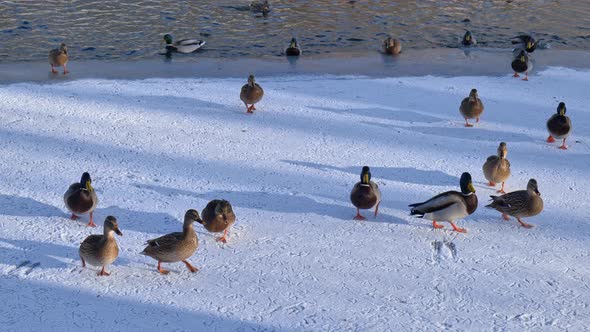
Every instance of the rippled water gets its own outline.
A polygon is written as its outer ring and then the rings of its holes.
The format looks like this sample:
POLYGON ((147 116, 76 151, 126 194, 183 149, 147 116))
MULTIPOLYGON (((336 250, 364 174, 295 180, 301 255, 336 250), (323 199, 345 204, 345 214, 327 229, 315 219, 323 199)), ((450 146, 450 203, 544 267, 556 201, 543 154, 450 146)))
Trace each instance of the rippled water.
POLYGON ((510 48, 509 38, 520 33, 533 33, 558 49, 590 49, 590 0, 576 1, 510 0, 506 1, 457 1, 453 0, 439 1, 347 1, 311 0, 305 1, 271 0, 272 11, 267 17, 248 11, 249 0, 208 0, 180 1, 161 0, 155 1, 135 0, 115 1, 16 0, 0 2, 0 61, 4 62, 46 59, 47 51, 62 41, 67 42, 72 57, 78 59, 133 59, 158 57, 163 48, 161 41, 163 33, 171 33, 177 38, 197 38, 206 40, 207 44, 196 56, 220 57, 281 55, 292 35, 297 37, 306 53, 314 54, 366 50, 375 52, 386 35, 391 34, 399 37, 408 48, 456 47, 464 29, 472 30, 481 46, 496 48, 510 48))

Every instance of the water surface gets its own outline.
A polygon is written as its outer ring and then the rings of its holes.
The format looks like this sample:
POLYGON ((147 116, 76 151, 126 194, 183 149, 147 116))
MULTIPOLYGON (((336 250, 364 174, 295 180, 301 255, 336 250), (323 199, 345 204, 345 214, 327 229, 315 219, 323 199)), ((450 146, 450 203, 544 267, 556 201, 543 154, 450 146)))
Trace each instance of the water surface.
POLYGON ((197 1, 145 0, 99 1, 77 0, 68 1, 58 0, 13 0, 0 2, 0 62, 41 60, 46 58, 48 50, 63 41, 68 43, 72 58, 89 60, 112 59, 146 59, 158 57, 163 48, 161 42, 163 34, 170 33, 179 38, 197 38, 206 40, 207 44, 200 52, 189 56, 225 57, 281 55, 291 36, 296 36, 307 54, 321 54, 362 50, 375 51, 388 34, 399 37, 404 43, 404 47, 416 49, 456 47, 461 36, 467 28, 474 32, 481 46, 492 48, 508 48, 510 37, 522 33, 533 33, 556 49, 590 49, 590 0, 576 1, 518 0, 461 1, 455 0, 387 1, 271 0, 272 10, 266 17, 248 10, 249 0, 201 0, 197 1))

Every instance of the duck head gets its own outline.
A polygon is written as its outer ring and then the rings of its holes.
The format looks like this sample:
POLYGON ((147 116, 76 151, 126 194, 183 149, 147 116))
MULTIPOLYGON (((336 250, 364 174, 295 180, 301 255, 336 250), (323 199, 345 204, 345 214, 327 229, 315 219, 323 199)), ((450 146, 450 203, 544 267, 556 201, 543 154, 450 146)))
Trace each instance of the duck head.
POLYGON ((81 178, 80 183, 81 188, 85 189, 90 192, 91 192, 94 190, 91 184, 92 182, 90 175, 88 172, 84 172, 81 178))
POLYGON ((233 212, 231 204, 226 200, 221 200, 217 205, 215 209, 215 211, 216 215, 232 213, 233 212))
POLYGON ((184 219, 184 225, 185 227, 192 224, 192 223, 196 221, 200 223, 202 221, 199 214, 196 210, 192 209, 190 209, 186 211, 184 219))
POLYGON ((471 175, 466 172, 461 175, 460 182, 461 192, 466 195, 468 194, 475 193, 476 191, 473 185, 471 175))
POLYGON ((298 48, 297 42, 295 38, 293 37, 291 40, 290 45, 289 43, 289 48, 298 48))
POLYGON ((366 184, 366 185, 370 184, 371 176, 370 168, 368 166, 364 166, 362 169, 361 174, 361 184, 366 184))
POLYGON ((560 102, 557 108, 557 114, 564 116, 566 113, 566 107, 564 102, 560 102))
POLYGON ((60 49, 59 47, 61 53, 67 54, 67 47, 65 43, 61 43, 60 45, 60 49))
POLYGON ((478 92, 474 87, 470 92, 469 97, 470 101, 476 101, 478 97, 478 92))
POLYGON ((248 84, 250 87, 254 87, 255 83, 255 78, 253 74, 250 74, 248 78, 248 84))
POLYGON ((507 155, 508 149, 507 151, 507 146, 505 142, 501 142, 497 150, 498 155, 501 159, 505 159, 507 155))
POLYGON ((527 185, 527 190, 530 195, 534 195, 541 196, 541 194, 538 189, 538 185, 536 180, 534 179, 530 179, 527 185))
POLYGON ((172 35, 168 34, 165 34, 163 38, 164 42, 168 45, 172 44, 173 43, 173 39, 172 35))
POLYGON ((110 232, 114 232, 118 235, 121 236, 123 235, 119 228, 117 220, 114 216, 107 216, 104 222, 104 231, 107 236, 110 232))

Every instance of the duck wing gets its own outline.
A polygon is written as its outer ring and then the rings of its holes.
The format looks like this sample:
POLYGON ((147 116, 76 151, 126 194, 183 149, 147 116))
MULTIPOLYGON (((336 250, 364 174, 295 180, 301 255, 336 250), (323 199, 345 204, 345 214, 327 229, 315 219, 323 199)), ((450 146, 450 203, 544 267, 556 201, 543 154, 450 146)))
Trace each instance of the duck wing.
POLYGON ((496 209, 497 211, 511 215, 515 215, 521 213, 526 210, 527 203, 529 198, 529 193, 525 190, 519 190, 499 196, 490 196, 492 201, 493 202, 485 207, 496 209))
POLYGON ((411 215, 422 215, 438 211, 445 209, 455 204, 465 204, 462 194, 456 191, 447 191, 436 196, 424 202, 420 203, 416 203, 409 205, 412 209, 411 210, 411 215))

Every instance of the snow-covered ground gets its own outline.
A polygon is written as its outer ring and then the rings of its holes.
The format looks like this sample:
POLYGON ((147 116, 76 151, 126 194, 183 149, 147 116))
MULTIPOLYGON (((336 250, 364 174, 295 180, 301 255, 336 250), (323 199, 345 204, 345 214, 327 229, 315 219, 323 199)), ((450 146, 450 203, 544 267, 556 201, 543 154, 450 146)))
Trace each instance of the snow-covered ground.
POLYGON ((584 330, 590 323, 590 226, 588 221, 590 177, 590 73, 554 67, 531 77, 531 82, 505 77, 424 77, 376 79, 357 77, 258 77, 267 94, 250 117, 238 97, 244 79, 151 79, 138 81, 82 80, 43 85, 14 83, 0 88, 0 330, 188 330, 193 331, 306 330, 361 331, 406 330, 584 330), (190 261, 201 270, 193 275, 180 263, 164 265, 172 270, 171 275, 159 275, 152 259, 139 255, 146 239, 181 229, 181 220, 187 208, 201 209, 213 198, 230 199, 239 218, 225 246, 197 225, 200 246, 190 261), (85 227, 87 220, 69 221, 61 197, 69 184, 79 179, 83 171, 89 171, 101 201, 95 217, 100 226, 107 215, 116 216, 124 236, 117 238, 121 250, 109 277, 96 277, 96 268, 82 269, 78 256, 78 245, 87 235, 103 231, 85 227), (501 141, 507 142, 513 175, 507 182, 507 191, 524 189, 529 178, 537 178, 546 209, 539 215, 525 220, 537 226, 530 230, 502 220, 497 212, 483 208, 493 190, 487 187, 480 167, 501 141), (472 173, 480 202, 477 212, 457 224, 468 229, 467 235, 432 229, 428 221, 409 217, 407 205, 458 187, 460 173, 472 173), (368 165, 383 194, 379 217, 356 222, 348 195, 363 165, 368 165), (566 152, 546 143, 545 120, 555 112, 559 101, 564 101, 575 128, 566 152), (459 103, 475 86, 486 107, 481 124, 466 129, 458 112, 459 103), (455 255, 444 245, 438 253, 431 244, 437 240, 455 243, 455 255))

